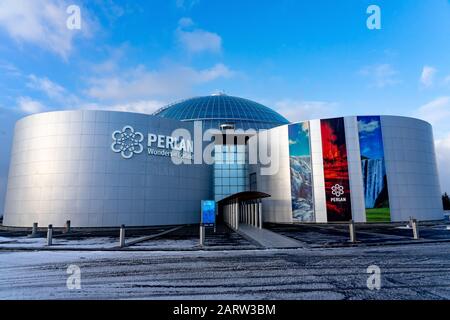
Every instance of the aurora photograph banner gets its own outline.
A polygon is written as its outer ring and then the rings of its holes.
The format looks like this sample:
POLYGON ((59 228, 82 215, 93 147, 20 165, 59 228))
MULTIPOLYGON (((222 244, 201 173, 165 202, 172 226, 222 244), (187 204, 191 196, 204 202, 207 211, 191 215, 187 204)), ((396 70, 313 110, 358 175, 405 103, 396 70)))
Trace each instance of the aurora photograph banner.
POLYGON ((325 184, 327 216, 328 221, 348 221, 352 219, 349 179, 347 155, 344 118, 334 118, 330 119, 321 120, 322 147, 325 184))
POLYGON ((366 218, 367 222, 390 222, 390 217, 389 200, 388 193, 383 144, 380 117, 378 116, 363 116, 357 117, 359 137, 362 173, 363 179, 366 214, 366 218))
POLYGON ((311 162, 310 139, 310 135, 309 122, 292 124, 288 126, 289 146, 290 171, 291 185, 291 194, 292 216, 293 221, 298 222, 314 222, 315 220, 314 213, 313 194, 311 162))

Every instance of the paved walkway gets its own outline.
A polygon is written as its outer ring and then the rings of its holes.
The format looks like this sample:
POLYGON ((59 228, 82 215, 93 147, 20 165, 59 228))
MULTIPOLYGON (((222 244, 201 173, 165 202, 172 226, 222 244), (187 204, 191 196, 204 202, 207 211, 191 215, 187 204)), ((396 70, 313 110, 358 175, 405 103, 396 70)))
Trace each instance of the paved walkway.
POLYGON ((304 245, 300 242, 296 240, 273 232, 266 229, 260 229, 250 225, 241 223, 237 232, 244 237, 257 243, 263 247, 270 248, 294 248, 303 247, 304 245))

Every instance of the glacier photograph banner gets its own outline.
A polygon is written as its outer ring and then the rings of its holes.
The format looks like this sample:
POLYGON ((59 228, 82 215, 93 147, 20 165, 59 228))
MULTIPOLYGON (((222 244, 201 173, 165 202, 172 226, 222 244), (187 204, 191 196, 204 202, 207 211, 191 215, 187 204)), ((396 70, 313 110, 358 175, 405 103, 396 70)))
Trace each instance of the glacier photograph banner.
POLYGON ((288 126, 289 146, 290 171, 291 187, 292 220, 295 222, 315 222, 313 196, 310 142, 310 135, 309 122, 303 122, 294 124, 288 126))
POLYGON ((390 222, 390 212, 388 190, 384 156, 384 151, 380 116, 361 116, 357 117, 359 137, 361 161, 365 201, 366 217, 366 222, 390 222))
POLYGON ((328 221, 348 221, 352 219, 349 179, 346 142, 344 120, 344 118, 322 119, 321 122, 322 146, 324 171, 327 215, 328 221))

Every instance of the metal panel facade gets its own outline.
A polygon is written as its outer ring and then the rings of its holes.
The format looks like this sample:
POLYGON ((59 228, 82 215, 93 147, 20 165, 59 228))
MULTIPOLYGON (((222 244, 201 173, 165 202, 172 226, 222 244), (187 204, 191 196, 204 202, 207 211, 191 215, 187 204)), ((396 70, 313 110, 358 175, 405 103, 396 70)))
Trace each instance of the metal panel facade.
POLYGON ((41 227, 50 224, 62 227, 67 219, 76 227, 96 227, 117 226, 123 224, 131 226, 148 225, 164 225, 198 223, 200 218, 200 200, 210 198, 211 169, 206 165, 175 165, 169 157, 146 154, 147 133, 170 136, 174 129, 184 128, 193 133, 192 124, 141 114, 100 111, 62 111, 31 115, 17 122, 15 131, 4 215, 4 225, 30 227, 33 222, 38 222, 41 227), (112 133, 128 125, 145 135, 143 152, 126 159, 111 150, 112 133))
MULTIPOLYGON (((432 126, 424 121, 412 118, 393 116, 379 116, 383 143, 378 147, 383 150, 384 157, 390 213, 390 222, 407 221, 411 217, 421 220, 438 220, 444 217, 432 130, 432 126)), ((343 127, 346 144, 346 156, 348 165, 349 187, 352 219, 358 222, 366 222, 366 199, 361 157, 361 149, 357 117, 345 117, 343 127)), ((284 181, 289 179, 289 157, 280 157, 280 170, 275 177, 257 175, 257 189, 264 192, 276 194, 276 199, 269 198, 264 200, 263 208, 265 221, 285 223, 290 222, 296 222, 292 218, 292 207, 277 204, 289 203, 291 194, 284 181)), ((325 184, 323 150, 323 134, 320 120, 309 120, 315 222, 329 222, 327 215, 325 195, 326 188, 325 184)), ((283 150, 287 149, 288 137, 283 135, 277 143, 283 150)), ((275 130, 287 133, 288 125, 269 130, 275 130)), ((254 165, 252 171, 258 173, 258 167, 254 165)))

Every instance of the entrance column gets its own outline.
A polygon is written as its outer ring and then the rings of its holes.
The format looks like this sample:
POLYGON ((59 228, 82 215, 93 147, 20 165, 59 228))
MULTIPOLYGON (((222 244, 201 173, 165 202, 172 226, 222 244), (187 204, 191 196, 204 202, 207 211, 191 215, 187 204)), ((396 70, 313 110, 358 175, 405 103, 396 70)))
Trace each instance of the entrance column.
POLYGON ((258 204, 258 200, 255 200, 255 227, 258 227, 259 225, 259 215, 258 204))
POLYGON ((256 210, 256 204, 254 199, 252 204, 253 210, 253 226, 256 226, 257 225, 257 221, 256 217, 257 219, 256 210))
POLYGON ((261 230, 263 225, 262 210, 262 199, 259 199, 258 202, 258 207, 259 223, 259 227, 261 230))
POLYGON ((233 229, 234 229, 234 223, 233 218, 234 208, 233 203, 230 203, 230 223, 233 229))
POLYGON ((232 219, 234 229, 236 229, 236 223, 235 219, 236 213, 236 203, 234 202, 233 201, 232 206, 233 210, 232 219))
POLYGON ((253 203, 254 216, 253 225, 254 227, 258 227, 258 200, 254 200, 253 203))
POLYGON ((230 205, 231 210, 230 214, 230 218, 231 224, 233 229, 235 229, 234 214, 235 208, 234 203, 233 201, 230 205))
POLYGON ((252 205, 253 209, 253 226, 257 227, 256 226, 256 204, 254 200, 252 205))
POLYGON ((226 224, 228 224, 228 205, 224 205, 224 219, 226 224))
POLYGON ((228 204, 227 217, 229 225, 232 227, 231 215, 232 209, 230 204, 228 204))
POLYGON ((234 215, 235 229, 239 228, 238 227, 237 222, 238 224, 238 206, 237 199, 234 204, 234 208, 235 210, 234 215))
POLYGON ((249 224, 250 224, 249 217, 249 206, 247 201, 245 205, 246 209, 246 223, 249 224))
POLYGON ((244 213, 244 223, 248 224, 246 223, 248 223, 247 212, 247 203, 245 202, 243 203, 244 213))
POLYGON ((259 200, 257 200, 259 199, 255 200, 255 227, 259 227, 259 200))
POLYGON ((253 226, 253 220, 254 216, 253 209, 253 203, 251 203, 249 204, 250 208, 250 225, 253 226))
POLYGON ((236 200, 236 230, 240 229, 239 228, 239 217, 240 209, 239 200, 236 200))
POLYGON ((246 200, 244 204, 245 212, 245 223, 248 224, 248 209, 247 202, 246 200))
POLYGON ((234 202, 231 202, 230 205, 230 222, 233 229, 235 229, 234 222, 234 202))
POLYGON ((239 206, 239 210, 238 221, 241 222, 242 222, 242 208, 243 207, 239 206))

